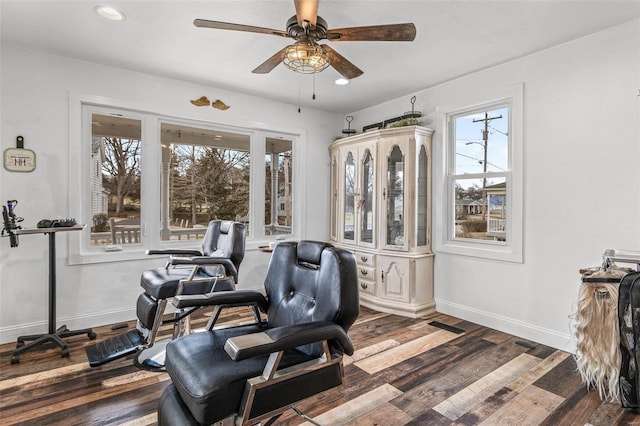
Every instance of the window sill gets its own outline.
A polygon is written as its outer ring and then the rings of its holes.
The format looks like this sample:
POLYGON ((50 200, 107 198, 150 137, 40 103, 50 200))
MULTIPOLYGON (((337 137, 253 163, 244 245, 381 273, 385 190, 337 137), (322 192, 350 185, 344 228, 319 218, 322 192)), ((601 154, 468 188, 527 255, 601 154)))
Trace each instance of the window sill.
POLYGON ((524 261, 522 252, 515 252, 512 247, 504 243, 494 243, 463 241, 457 241, 453 240, 436 246, 435 253, 443 253, 482 258, 486 259, 518 263, 523 263, 524 261))
POLYGON ((154 258, 146 254, 146 249, 141 246, 134 247, 123 247, 122 250, 114 251, 101 251, 96 249, 82 254, 71 254, 69 257, 69 265, 82 265, 98 263, 115 262, 129 261, 133 260, 151 259, 154 258))
MULTIPOLYGON (((95 248, 81 254, 71 254, 69 257, 69 265, 82 265, 113 262, 119 262, 137 260, 146 260, 159 259, 163 256, 151 256, 146 254, 147 248, 138 244, 139 245, 124 246, 119 250, 110 251, 106 250, 106 246, 101 249, 95 248)), ((270 242, 279 242, 297 240, 292 235, 286 239, 280 240, 272 239, 250 240, 246 241, 245 248, 245 252, 249 252, 258 251, 260 247, 268 246, 270 242)), ((185 241, 181 244, 174 241, 158 245, 156 248, 191 248, 201 250, 202 240, 192 240, 190 241, 185 241)))

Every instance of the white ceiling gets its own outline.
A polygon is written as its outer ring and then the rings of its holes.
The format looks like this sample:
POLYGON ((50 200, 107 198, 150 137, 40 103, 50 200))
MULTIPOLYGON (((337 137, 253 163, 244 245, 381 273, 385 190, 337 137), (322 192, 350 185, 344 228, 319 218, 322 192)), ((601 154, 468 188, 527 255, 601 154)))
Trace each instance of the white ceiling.
POLYGON ((410 96, 415 91, 640 17, 640 0, 624 1, 438 1, 320 0, 319 13, 333 28, 412 22, 418 27, 415 42, 333 42, 331 46, 365 72, 346 86, 336 86, 333 81, 340 76, 332 67, 317 75, 315 81, 317 99, 312 101, 313 76, 298 75, 281 65, 267 75, 251 74, 252 70, 292 40, 270 35, 196 28, 192 23, 195 18, 199 18, 285 30, 286 20, 295 14, 293 0, 202 0, 198 1, 110 0, 0 0, 1 36, 2 42, 94 62, 183 80, 296 104, 300 101, 302 105, 342 113, 355 111, 404 95, 410 96), (121 10, 127 16, 123 22, 109 22, 98 16, 92 9, 99 4, 108 4, 121 10))

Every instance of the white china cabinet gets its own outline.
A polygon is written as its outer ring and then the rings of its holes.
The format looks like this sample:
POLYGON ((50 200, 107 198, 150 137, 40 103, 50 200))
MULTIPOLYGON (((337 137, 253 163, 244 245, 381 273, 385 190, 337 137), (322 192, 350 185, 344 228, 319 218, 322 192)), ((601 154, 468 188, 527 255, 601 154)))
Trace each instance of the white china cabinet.
POLYGON ((361 305, 380 311, 412 317, 420 317, 434 312, 433 287, 433 254, 431 248, 431 151, 433 130, 417 126, 372 131, 340 139, 331 144, 331 211, 330 240, 335 245, 352 251, 357 258, 361 305))

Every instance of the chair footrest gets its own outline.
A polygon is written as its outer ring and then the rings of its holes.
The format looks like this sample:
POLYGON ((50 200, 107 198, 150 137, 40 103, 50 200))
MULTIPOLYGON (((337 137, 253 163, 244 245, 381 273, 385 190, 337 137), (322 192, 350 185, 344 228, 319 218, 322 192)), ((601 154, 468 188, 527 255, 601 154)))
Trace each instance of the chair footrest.
POLYGON ((90 366, 96 367, 134 353, 141 349, 146 343, 142 334, 138 329, 133 329, 121 334, 117 335, 91 346, 85 347, 90 366))

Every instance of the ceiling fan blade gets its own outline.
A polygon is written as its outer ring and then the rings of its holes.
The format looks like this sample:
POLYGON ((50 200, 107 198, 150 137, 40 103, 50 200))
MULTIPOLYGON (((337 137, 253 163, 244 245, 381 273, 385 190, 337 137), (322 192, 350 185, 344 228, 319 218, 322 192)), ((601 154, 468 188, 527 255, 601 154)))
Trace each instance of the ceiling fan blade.
POLYGON ((356 27, 328 30, 326 34, 326 38, 331 41, 414 41, 416 34, 416 29, 414 23, 405 23, 401 24, 396 24, 380 25, 356 27))
POLYGON ((341 55, 328 45, 321 45, 326 51, 329 56, 330 65, 343 76, 349 79, 353 79, 363 74, 363 71, 356 66, 341 55))
POLYGON ((205 28, 219 29, 226 30, 241 31, 255 33, 267 34, 276 35, 284 37, 290 37, 288 33, 280 30, 266 28, 246 25, 222 22, 217 21, 213 21, 202 19, 195 19, 193 23, 196 27, 205 28))
POLYGON ((294 0, 295 7, 298 24, 304 28, 303 22, 307 21, 314 28, 317 22, 318 4, 318 0, 294 0))
POLYGON ((284 53, 288 46, 286 46, 276 53, 252 71, 252 73, 260 74, 264 74, 268 73, 274 69, 278 65, 282 62, 282 57, 284 53))

